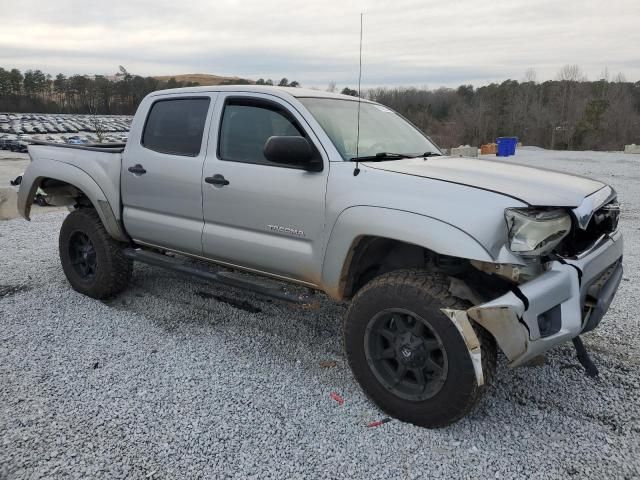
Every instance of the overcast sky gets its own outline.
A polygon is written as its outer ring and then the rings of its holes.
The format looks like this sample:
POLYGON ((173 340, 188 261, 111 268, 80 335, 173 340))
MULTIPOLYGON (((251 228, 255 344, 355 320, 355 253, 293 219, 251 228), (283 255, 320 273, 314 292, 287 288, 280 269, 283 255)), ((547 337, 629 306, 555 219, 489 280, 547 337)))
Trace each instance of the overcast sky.
POLYGON ((0 67, 38 68, 48 73, 114 74, 122 64, 131 72, 145 76, 190 73, 204 73, 278 79, 284 76, 300 81, 305 86, 325 87, 332 79, 340 87, 357 85, 359 13, 364 11, 363 85, 453 86, 470 83, 477 86, 509 78, 521 80, 527 69, 534 68, 539 80, 553 79, 564 64, 578 64, 589 79, 599 79, 606 66, 612 77, 621 71, 627 80, 640 81, 640 0, 439 0, 353 0, 294 1, 290 0, 112 0, 95 2, 91 0, 0 0, 0 67))

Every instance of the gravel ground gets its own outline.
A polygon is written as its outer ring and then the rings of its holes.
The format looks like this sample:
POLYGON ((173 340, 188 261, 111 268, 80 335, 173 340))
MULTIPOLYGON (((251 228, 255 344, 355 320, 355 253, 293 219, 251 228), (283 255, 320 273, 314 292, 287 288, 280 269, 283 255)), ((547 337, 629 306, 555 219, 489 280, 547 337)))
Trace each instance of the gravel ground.
POLYGON ((308 306, 290 306, 143 266, 136 266, 132 286, 125 293, 105 303, 74 293, 63 276, 57 254, 57 234, 65 213, 57 212, 36 216, 31 224, 17 218, 0 224, 0 479, 27 478, 504 478, 640 478, 638 319, 634 306, 640 296, 639 280, 640 204, 640 159, 624 154, 552 152, 523 149, 511 160, 589 175, 610 182, 617 188, 625 208, 621 223, 626 237, 625 277, 615 301, 599 329, 584 338, 602 375, 596 381, 584 375, 569 344, 550 351, 544 365, 508 370, 502 359, 496 383, 473 415, 448 428, 432 431, 394 421, 369 429, 367 423, 384 417, 364 396, 351 375, 341 350, 341 321, 345 308, 318 294, 308 306), (335 391, 346 400, 342 407, 329 396, 335 391))

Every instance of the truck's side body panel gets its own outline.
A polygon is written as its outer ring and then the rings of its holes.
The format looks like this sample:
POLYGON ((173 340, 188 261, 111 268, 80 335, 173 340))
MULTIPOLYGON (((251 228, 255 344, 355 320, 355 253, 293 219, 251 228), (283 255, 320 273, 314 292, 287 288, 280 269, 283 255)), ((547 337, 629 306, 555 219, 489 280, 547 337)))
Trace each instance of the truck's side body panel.
MULTIPOLYGON (((204 229, 202 240, 204 256, 220 261, 265 272, 319 286, 324 243, 326 186, 329 173, 329 162, 322 145, 305 120, 291 104, 271 95, 236 93, 225 93, 220 96, 216 106, 204 168, 204 176, 222 175, 230 184, 222 186, 203 183, 204 229), (289 112, 303 129, 320 154, 324 165, 322 171, 314 172, 274 164, 270 165, 227 160, 218 150, 221 121, 227 98, 239 101, 260 100, 289 112)), ((241 122, 248 116, 261 114, 250 112, 259 107, 251 107, 245 110, 234 111, 233 115, 246 115, 235 119, 241 122)), ((250 140, 252 126, 241 123, 236 127, 228 127, 224 128, 247 129, 250 140)), ((236 141, 238 136, 228 133, 229 142, 236 141)), ((245 153, 249 157, 260 154, 245 153)))
POLYGON ((201 240, 203 224, 201 179, 203 165, 207 152, 208 134, 212 111, 217 97, 216 92, 207 92, 191 98, 206 98, 210 100, 199 153, 194 156, 161 152, 145 147, 141 141, 148 118, 148 113, 155 102, 175 100, 185 96, 166 95, 147 97, 141 104, 132 124, 130 139, 123 154, 122 178, 123 202, 123 218, 128 232, 134 240, 197 255, 202 255, 202 244, 201 240), (128 170, 139 164, 147 171, 143 174, 136 174, 128 170))

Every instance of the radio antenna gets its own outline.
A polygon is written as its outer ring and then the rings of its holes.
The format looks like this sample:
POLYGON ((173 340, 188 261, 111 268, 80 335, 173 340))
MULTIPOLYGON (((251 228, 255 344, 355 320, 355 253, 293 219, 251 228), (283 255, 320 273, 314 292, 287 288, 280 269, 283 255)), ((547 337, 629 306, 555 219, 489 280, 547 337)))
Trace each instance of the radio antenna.
POLYGON ((363 14, 361 11, 360 18, 360 33, 359 56, 359 64, 358 87, 358 95, 357 118, 356 147, 356 166, 352 175, 356 176, 360 173, 359 164, 359 145, 360 123, 361 92, 362 61, 362 50, 363 28, 363 14))

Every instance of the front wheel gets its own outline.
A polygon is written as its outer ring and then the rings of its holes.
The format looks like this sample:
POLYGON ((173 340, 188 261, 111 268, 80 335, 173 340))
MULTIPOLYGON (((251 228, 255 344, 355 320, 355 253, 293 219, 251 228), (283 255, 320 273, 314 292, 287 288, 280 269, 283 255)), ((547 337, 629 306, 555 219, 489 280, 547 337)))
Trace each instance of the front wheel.
MULTIPOLYGON (((478 386, 474 368, 467 347, 456 326, 440 309, 448 308, 465 310, 470 306, 449 294, 447 278, 435 273, 418 270, 401 270, 379 276, 363 287, 354 298, 345 318, 344 337, 347 358, 357 380, 367 395, 383 410, 394 417, 417 425, 432 428, 446 426, 467 415, 478 402, 485 388, 478 386)), ((474 326, 480 342, 483 372, 486 384, 493 377, 496 366, 496 346, 492 337, 479 326, 474 326)))
POLYGON ((76 291, 94 298, 102 299, 112 296, 121 291, 127 286, 132 274, 132 261, 123 255, 123 244, 114 240, 108 233, 104 227, 97 212, 93 209, 86 208, 73 211, 65 219, 60 230, 59 243, 60 258, 64 272, 69 282, 76 291))

